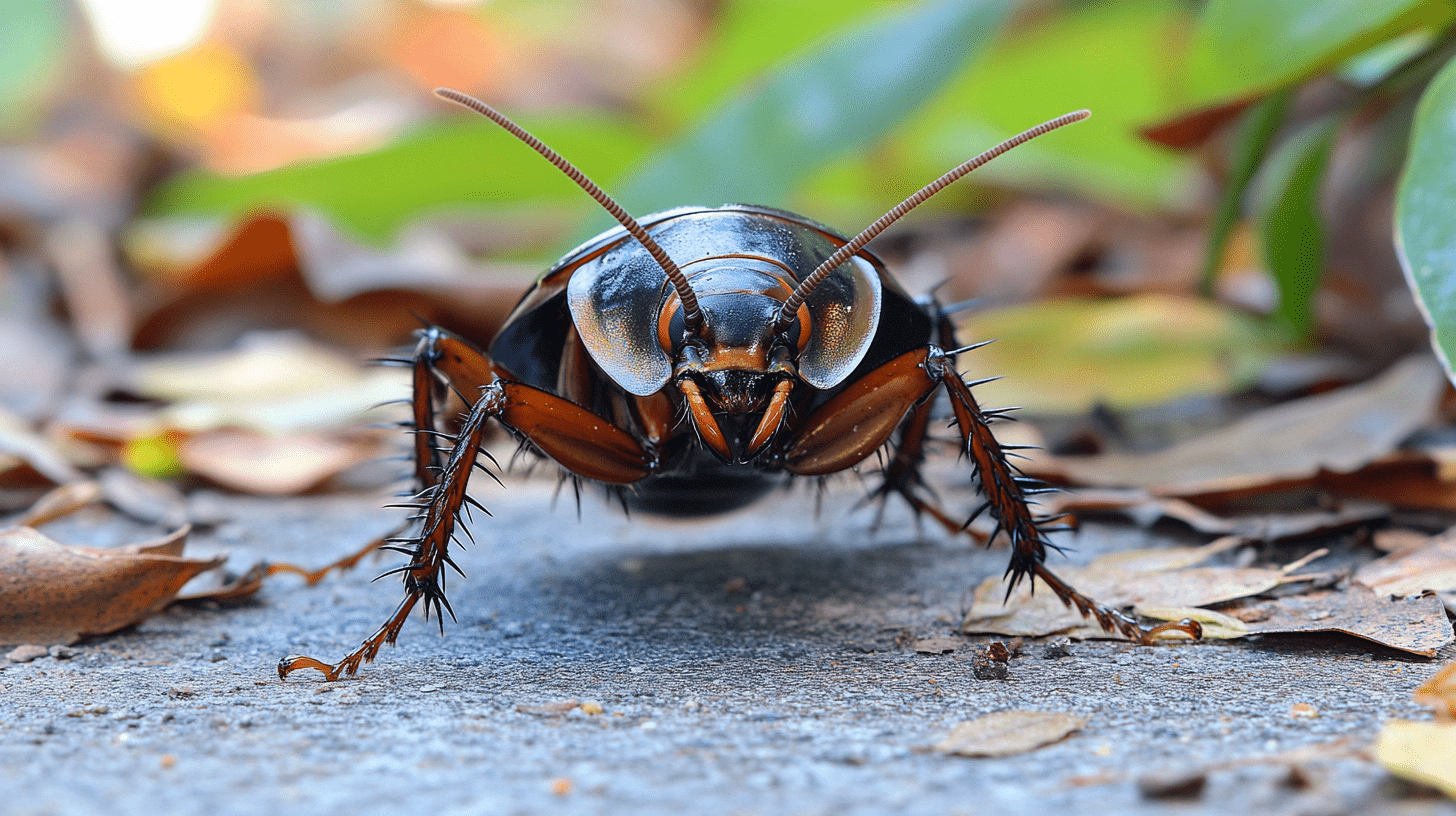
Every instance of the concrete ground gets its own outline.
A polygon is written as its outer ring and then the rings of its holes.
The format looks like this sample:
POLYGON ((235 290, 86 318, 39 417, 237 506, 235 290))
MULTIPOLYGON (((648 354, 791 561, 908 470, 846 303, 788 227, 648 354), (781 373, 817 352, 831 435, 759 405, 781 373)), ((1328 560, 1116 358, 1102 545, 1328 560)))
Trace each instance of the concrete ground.
MULTIPOLYGON (((271 579, 254 603, 238 608, 177 608, 125 633, 78 645, 74 657, 5 665, 0 673, 0 814, 43 814, 470 813, 1163 813, 1456 813, 1456 803, 1394 781, 1362 754, 1385 719, 1427 717, 1409 693, 1454 655, 1422 661, 1351 639, 1310 636, 1149 648, 1104 642, 1073 643, 1065 658, 1029 642, 1005 680, 976 680, 971 656, 993 638, 968 638, 953 654, 920 655, 907 646, 916 637, 952 633, 976 583, 1005 569, 1005 552, 971 548, 894 513, 871 535, 872 513, 852 510, 862 491, 850 480, 832 487, 816 517, 812 487, 775 495, 737 514, 704 521, 632 519, 588 496, 578 521, 568 492, 553 511, 551 482, 517 480, 475 491, 496 515, 472 526, 479 544, 457 557, 470 578, 449 585, 459 621, 438 638, 434 623, 411 619, 400 642, 353 680, 329 684, 307 671, 280 683, 273 667, 288 652, 336 659, 382 622, 401 596, 397 580, 369 581, 384 566, 377 562, 309 589, 290 576, 271 579), (1065 711, 1087 717, 1085 729, 1050 747, 998 760, 947 756, 931 749, 956 723, 995 711, 1065 711), (1202 793, 1170 801, 1148 790, 1204 778, 1202 793), (602 714, 569 708, 569 700, 600 702, 602 714), (1300 702, 1317 716, 1293 716, 1300 702)), ((259 558, 323 564, 391 527, 399 511, 381 510, 374 494, 276 500, 203 495, 218 524, 196 535, 190 553, 230 550, 238 568, 259 558)), ((46 532, 71 544, 125 543, 157 532, 99 508, 50 525, 46 532)), ((1113 549, 1169 543, 1169 539, 1127 527, 1092 524, 1073 541, 1076 562, 1113 549)), ((968 494, 951 491, 947 504, 971 506, 968 494)))

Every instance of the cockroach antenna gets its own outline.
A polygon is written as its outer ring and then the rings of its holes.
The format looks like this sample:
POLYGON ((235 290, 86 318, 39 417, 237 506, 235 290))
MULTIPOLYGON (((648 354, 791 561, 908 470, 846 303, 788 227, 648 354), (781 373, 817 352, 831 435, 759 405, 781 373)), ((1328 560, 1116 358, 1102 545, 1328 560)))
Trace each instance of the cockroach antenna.
POLYGON ((1002 154, 1032 139, 1072 123, 1087 119, 1092 113, 1084 109, 1066 114, 1027 130, 978 155, 946 173, 900 203, 841 247, 798 284, 779 311, 774 327, 776 333, 786 330, 793 322, 799 308, 810 293, 835 269, 861 250, 867 243, 900 218, 950 184, 1002 154))
POLYGON ((703 320, 697 298, 684 273, 641 225, 614 200, 569 161, 504 115, 480 99, 449 88, 437 88, 436 95, 472 110, 488 118, 540 154, 580 187, 608 212, 642 245, 665 272, 677 293, 682 305, 685 332, 692 337, 701 334, 703 320))

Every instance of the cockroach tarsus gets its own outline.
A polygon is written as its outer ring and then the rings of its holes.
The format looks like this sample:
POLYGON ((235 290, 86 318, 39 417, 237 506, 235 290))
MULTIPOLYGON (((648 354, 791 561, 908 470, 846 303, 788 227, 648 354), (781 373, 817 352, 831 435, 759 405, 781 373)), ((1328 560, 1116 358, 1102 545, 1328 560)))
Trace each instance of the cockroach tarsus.
POLYGON ((1065 604, 1109 630, 1143 642, 1171 628, 1199 637, 1198 623, 1187 621, 1145 629, 1132 617, 1081 594, 1044 566, 1052 522, 1032 513, 1031 498, 1050 489, 1012 465, 1013 446, 999 444, 989 426, 1005 412, 982 409, 954 366, 956 355, 977 347, 958 345, 946 308, 908 295, 865 245, 905 213, 976 167, 1028 140, 1091 115, 1081 110, 1050 120, 980 154, 927 185, 850 239, 796 214, 758 206, 683 207, 636 220, 567 161, 484 102, 443 88, 438 95, 483 114, 537 151, 601 204, 621 225, 584 244, 548 270, 524 296, 485 352, 439 326, 422 329, 412 359, 415 513, 408 535, 387 539, 382 548, 403 552, 411 560, 400 568, 406 595, 392 616, 353 651, 332 665, 308 656, 286 656, 277 667, 280 679, 301 668, 319 669, 331 681, 357 670, 395 640, 414 606, 423 601, 426 616, 454 615, 443 588, 451 541, 463 529, 462 512, 479 505, 466 491, 473 470, 496 473, 478 459, 487 423, 494 419, 573 478, 624 488, 627 502, 648 512, 720 512, 752 501, 793 476, 823 476, 851 469, 887 445, 891 450, 872 495, 883 501, 895 493, 957 533, 987 512, 1010 546, 1008 592, 1029 576, 1040 580, 1065 604), (934 505, 920 475, 936 393, 943 388, 949 398, 961 447, 979 479, 984 501, 962 524, 934 505), (460 427, 449 435, 436 429, 437 406, 449 388, 470 406, 460 427))

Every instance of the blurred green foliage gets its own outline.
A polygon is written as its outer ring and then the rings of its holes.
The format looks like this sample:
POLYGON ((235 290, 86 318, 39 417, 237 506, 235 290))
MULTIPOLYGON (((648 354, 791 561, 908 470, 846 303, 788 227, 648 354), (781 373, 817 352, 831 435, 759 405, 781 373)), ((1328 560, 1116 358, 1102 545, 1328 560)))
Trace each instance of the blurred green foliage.
POLYGON ((68 26, 66 10, 60 4, 41 2, 0 2, 0 131, 10 131, 33 121, 32 112, 37 103, 48 94, 56 80, 57 68, 62 62, 61 55, 68 43, 68 26))
MULTIPOLYGON (((631 111, 526 118, 523 122, 640 213, 682 204, 740 201, 781 206, 837 223, 859 224, 974 153, 1037 122, 1079 107, 1095 111, 1090 121, 1023 147, 979 171, 976 181, 1068 189, 1135 210, 1188 210, 1199 204, 1199 169, 1187 149, 1201 146, 1223 154, 1220 198, 1211 220, 1204 290, 1211 293, 1228 237, 1240 220, 1252 222, 1280 298, 1274 317, 1296 337, 1308 334, 1326 241, 1319 196, 1333 146, 1375 114, 1379 138, 1392 142, 1378 156, 1400 155, 1407 132, 1416 152, 1402 182, 1398 228, 1413 287, 1443 337, 1456 335, 1456 229, 1446 228, 1456 210, 1456 191, 1439 184, 1456 164, 1456 136, 1439 131, 1456 117, 1456 94, 1430 81, 1456 55, 1455 6, 1447 0, 1131 0, 1014 5, 1007 0, 941 0, 890 4, 853 0, 790 3, 741 0, 724 4, 699 52, 675 75, 653 86, 631 111), (1311 112, 1293 103, 1303 86, 1334 76, 1349 92, 1311 112), (1164 146, 1144 137, 1181 122, 1198 124, 1164 146), (1411 128, 1383 120, 1408 115, 1421 92, 1427 93, 1411 128)), ((373 153, 237 179, 192 172, 161 187, 148 204, 151 214, 233 213, 262 206, 309 205, 380 241, 425 212, 464 207, 518 213, 549 205, 605 223, 576 190, 487 123, 461 119, 422 128, 373 153)), ((960 184, 935 206, 965 205, 975 186, 960 184)), ((561 248, 554 245, 522 248, 544 256, 561 248)))

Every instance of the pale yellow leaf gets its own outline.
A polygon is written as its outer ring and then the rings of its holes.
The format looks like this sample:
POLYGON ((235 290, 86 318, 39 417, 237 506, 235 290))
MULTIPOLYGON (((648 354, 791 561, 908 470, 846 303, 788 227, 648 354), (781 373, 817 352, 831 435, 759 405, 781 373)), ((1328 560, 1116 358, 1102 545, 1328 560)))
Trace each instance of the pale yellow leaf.
POLYGON ((1085 718, 1061 712, 1009 711, 988 715, 957 725, 948 736, 935 746, 937 750, 956 755, 982 757, 1007 756, 1026 752, 1058 741, 1083 727, 1087 722, 1085 718))

